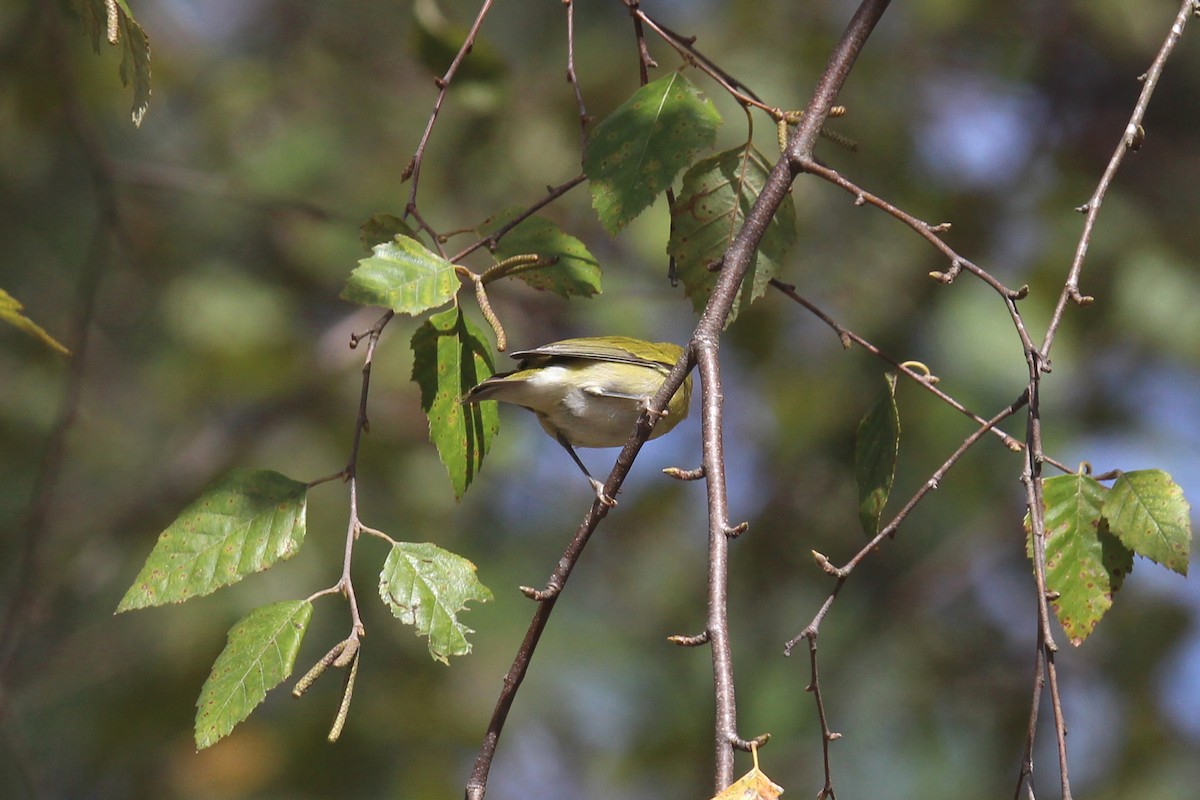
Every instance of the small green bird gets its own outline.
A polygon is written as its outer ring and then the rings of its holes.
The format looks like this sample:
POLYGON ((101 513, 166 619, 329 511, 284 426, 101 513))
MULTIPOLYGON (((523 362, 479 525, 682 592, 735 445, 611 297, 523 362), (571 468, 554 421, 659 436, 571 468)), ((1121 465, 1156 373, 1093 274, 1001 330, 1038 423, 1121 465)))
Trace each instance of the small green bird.
MULTIPOLYGON (((470 390, 461 401, 468 404, 492 399, 515 404, 534 411, 543 429, 566 449, 590 482, 600 503, 611 506, 617 504, 603 492, 603 484, 592 477, 573 447, 615 447, 624 445, 649 400, 661 387, 669 371, 683 354, 681 346, 667 342, 653 343, 631 337, 609 336, 567 339, 511 355, 521 363, 515 371, 493 375, 470 390)), ((690 373, 668 404, 649 438, 656 438, 670 431, 688 415, 692 380, 690 373)))

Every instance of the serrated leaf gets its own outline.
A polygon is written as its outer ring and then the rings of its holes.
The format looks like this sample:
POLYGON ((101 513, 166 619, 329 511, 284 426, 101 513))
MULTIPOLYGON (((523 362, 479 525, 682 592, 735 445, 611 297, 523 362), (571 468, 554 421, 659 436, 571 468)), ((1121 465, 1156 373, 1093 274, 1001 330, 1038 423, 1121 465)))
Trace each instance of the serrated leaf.
POLYGON ((307 485, 276 472, 263 470, 233 470, 184 509, 161 535, 138 575, 117 608, 117 612, 184 601, 197 596, 203 596, 294 555, 304 541, 307 485))
POLYGON ((101 42, 122 46, 122 59, 119 69, 119 76, 124 86, 134 85, 133 102, 131 116, 135 126, 140 126, 148 107, 151 92, 150 85, 150 50, 146 34, 134 18, 125 0, 115 0, 116 19, 110 19, 105 0, 72 0, 71 6, 79 16, 82 26, 91 38, 94 52, 99 53, 101 42))
POLYGON ((120 13, 120 26, 123 33, 123 55, 119 73, 122 84, 126 86, 133 85, 133 99, 131 117, 135 127, 139 127, 148 108, 151 94, 150 79, 150 49, 147 36, 141 26, 134 20, 125 0, 116 0, 120 13))
POLYGON ((855 471, 859 494, 859 517, 864 531, 869 538, 878 534, 881 516, 893 485, 900 432, 899 416, 895 396, 897 377, 895 373, 885 373, 883 389, 860 423, 857 432, 855 455, 855 471))
POLYGON ((380 596, 396 617, 406 624, 415 626, 419 635, 428 637, 429 652, 435 660, 448 664, 448 656, 468 654, 472 648, 466 636, 474 631, 457 620, 459 612, 464 611, 468 601, 487 602, 492 599, 491 591, 477 580, 475 564, 466 559, 430 543, 395 543, 380 574, 380 596))
POLYGON ((1181 489, 1166 472, 1156 469, 1125 472, 1116 480, 1109 493, 1102 512, 1110 530, 1128 547, 1137 553, 1182 575, 1187 574, 1190 551, 1191 526, 1190 519, 1190 507, 1181 489))
MULTIPOLYGON (((679 275, 697 313, 703 310, 720 274, 709 270, 711 264, 718 263, 742 226, 746 216, 764 187, 772 166, 754 147, 739 147, 714 155, 695 164, 684 176, 681 189, 671 210, 673 228, 667 250, 676 260, 679 275)), ((780 273, 783 259, 796 241, 795 207, 790 194, 783 201, 766 230, 726 322, 730 325, 743 305, 747 305, 765 292, 771 279, 780 273)))
POLYGON ((414 333, 411 343, 414 354, 412 379, 421 387, 421 405, 429 421, 430 438, 447 470, 457 498, 461 498, 479 470, 499 427, 499 412, 495 403, 461 404, 461 399, 468 390, 495 372, 489 347, 481 331, 463 316, 460 308, 456 307, 433 316, 414 333))
MULTIPOLYGON (((535 289, 551 291, 565 298, 573 296, 590 297, 601 292, 601 271, 598 263, 580 240, 564 232, 552 221, 535 215, 525 219, 505 234, 499 241, 493 254, 497 263, 517 255, 533 254, 543 259, 558 258, 555 264, 537 269, 518 272, 515 276, 535 289)), ((505 209, 482 223, 476 231, 483 237, 491 235, 523 212, 522 208, 514 206, 505 209)))
POLYGON ((70 351, 36 323, 23 313, 23 305, 4 290, 0 288, 0 319, 38 339, 50 347, 65 355, 70 355, 70 351))
MULTIPOLYGON (((1043 497, 1045 508, 1045 577, 1047 590, 1058 595, 1050 604, 1073 646, 1080 646, 1112 605, 1112 599, 1133 567, 1133 554, 1107 528, 1100 513, 1109 489, 1085 474, 1050 477, 1043 482, 1043 497)), ((1025 521, 1027 536, 1027 554, 1032 560, 1033 554, 1030 518, 1027 513, 1025 521)))
POLYGON ((255 609, 230 629, 225 647, 216 660, 198 698, 195 725, 195 740, 198 748, 203 749, 215 743, 228 734, 264 700, 267 692, 286 679, 291 673, 312 614, 313 606, 309 600, 279 602, 255 609))
POLYGON ((605 228, 614 235, 652 203, 656 196, 670 186, 676 175, 694 161, 699 151, 712 147, 721 118, 712 103, 680 73, 672 73, 640 88, 630 98, 596 126, 587 142, 583 169, 589 180, 593 206, 605 228))
POLYGON ((377 244, 372 248, 373 256, 359 260, 359 266, 353 270, 341 295, 343 299, 364 305, 379 305, 400 313, 415 315, 444 305, 453 298, 460 285, 450 262, 427 249, 417 240, 401 235, 388 242, 377 244))
POLYGON ((409 225, 399 216, 387 213, 376 213, 360 225, 360 241, 365 251, 372 252, 375 245, 382 243, 391 243, 398 235, 415 239, 415 233, 409 225))

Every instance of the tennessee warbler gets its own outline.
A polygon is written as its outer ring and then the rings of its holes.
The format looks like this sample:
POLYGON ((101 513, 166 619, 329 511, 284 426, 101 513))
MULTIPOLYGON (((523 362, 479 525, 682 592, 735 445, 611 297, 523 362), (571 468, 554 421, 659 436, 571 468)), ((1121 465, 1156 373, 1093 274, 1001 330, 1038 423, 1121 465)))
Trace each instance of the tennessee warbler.
MULTIPOLYGON (((461 400, 466 403, 494 400, 516 404, 534 412, 544 430, 564 447, 584 473, 602 505, 616 505, 603 491, 603 484, 592 477, 573 447, 614 447, 624 445, 641 414, 683 352, 680 346, 668 342, 653 343, 631 337, 608 336, 567 339, 511 355, 521 363, 515 371, 496 374, 471 389, 461 400)), ((649 438, 662 436, 686 418, 689 410, 691 378, 690 374, 668 403, 649 438)))

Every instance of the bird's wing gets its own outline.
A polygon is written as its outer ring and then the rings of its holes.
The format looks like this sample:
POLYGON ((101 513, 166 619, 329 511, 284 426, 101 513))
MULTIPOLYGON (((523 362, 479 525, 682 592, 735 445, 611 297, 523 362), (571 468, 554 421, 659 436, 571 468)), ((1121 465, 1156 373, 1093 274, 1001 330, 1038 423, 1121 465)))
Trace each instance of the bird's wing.
POLYGON ((629 348, 640 343, 633 338, 615 336, 601 339, 591 338, 577 338, 558 341, 530 350, 511 353, 513 358, 523 360, 545 357, 583 358, 611 362, 637 364, 651 366, 659 365, 672 366, 675 360, 649 359, 636 354, 629 348))

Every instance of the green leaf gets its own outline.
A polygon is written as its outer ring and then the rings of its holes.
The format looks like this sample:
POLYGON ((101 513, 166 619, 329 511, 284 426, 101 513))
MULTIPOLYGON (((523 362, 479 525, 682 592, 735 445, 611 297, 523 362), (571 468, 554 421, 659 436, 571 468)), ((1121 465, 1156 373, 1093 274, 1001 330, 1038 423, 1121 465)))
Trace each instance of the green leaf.
MULTIPOLYGON (((754 147, 738 147, 699 161, 685 174, 681 190, 671 211, 673 228, 667 252, 676 259, 679 275, 696 311, 703 311, 719 274, 708 269, 711 264, 718 263, 742 226, 746 216, 764 187, 772 166, 754 147)), ((740 292, 731 309, 726 325, 732 323, 743 304, 747 305, 765 292, 771 279, 780 273, 783 259, 797 239, 794 202, 789 194, 768 225, 740 292)))
POLYGON ((117 608, 117 612, 184 601, 196 596, 203 596, 294 555, 304 541, 307 485, 270 470, 234 470, 192 502, 161 535, 138 575, 117 608))
POLYGON ((1110 530, 1128 547, 1137 553, 1182 575, 1187 575, 1191 537, 1190 508, 1181 489, 1165 471, 1153 469, 1125 472, 1116 480, 1110 491, 1102 512, 1110 530))
POLYGON ((22 313, 23 305, 4 290, 0 288, 0 319, 25 332, 39 339, 45 344, 65 355, 70 355, 70 351, 31 319, 22 313))
POLYGON ((584 171, 590 182, 593 206, 606 229, 614 235, 652 203, 656 196, 669 187, 677 174, 693 162, 699 152, 713 145, 721 118, 713 105, 680 73, 672 73, 641 88, 594 129, 585 149, 584 171))
POLYGON ((383 306, 399 313, 414 315, 444 305, 453 298, 459 286, 453 267, 450 262, 427 249, 417 240, 401 235, 388 242, 377 244, 372 248, 373 255, 359 261, 341 294, 342 298, 359 304, 383 306))
POLYGON ((128 87, 132 81, 134 88, 133 104, 131 116, 135 126, 140 126, 148 107, 151 92, 150 85, 150 50, 146 33, 135 20, 125 0, 116 0, 116 19, 110 19, 104 0, 72 0, 71 6, 78 15, 85 31, 91 38, 94 52, 99 53, 101 42, 105 41, 114 46, 120 44, 123 51, 119 74, 123 85, 128 87))
POLYGON ((899 415, 895 395, 897 377, 895 373, 884 373, 884 388, 860 423, 857 432, 855 455, 855 471, 859 492, 859 517, 864 531, 869 538, 878 534, 881 516, 893 485, 900 433, 899 415))
POLYGON ((312 614, 313 606, 309 600, 279 602, 255 609, 230 629, 226 646, 215 662, 198 698, 195 725, 195 740, 198 748, 203 749, 215 743, 228 734, 264 700, 267 692, 286 679, 291 673, 312 614))
MULTIPOLYGON (((1100 513, 1109 490, 1086 474, 1055 476, 1044 481, 1046 589, 1059 595, 1051 604, 1072 645, 1079 646, 1093 630, 1112 604, 1112 599, 1133 567, 1133 553, 1107 529, 1100 513)), ((1027 514, 1025 522, 1027 534, 1027 553, 1032 560, 1033 554, 1030 519, 1027 514)))
MULTIPOLYGON (((552 221, 537 215, 525 219, 505 234, 498 243, 493 254, 497 263, 517 255, 535 254, 541 259, 558 258, 556 264, 532 270, 522 270, 514 276, 537 290, 549 290, 565 298, 573 296, 590 297, 601 292, 601 271, 597 261, 580 240, 564 232, 552 221)), ((491 235, 523 212, 522 208, 514 206, 506 209, 483 222, 476 231, 483 237, 491 235)))
POLYGON ((457 614, 465 609, 467 601, 487 602, 492 599, 491 591, 477 580, 475 564, 466 559, 429 543, 395 543, 380 574, 379 594, 396 617, 406 624, 415 625, 419 635, 427 636, 429 652, 435 660, 448 664, 448 656, 468 654, 472 648, 466 636, 474 631, 457 620, 457 614))
POLYGON ((415 239, 415 233, 403 219, 396 215, 385 213, 376 213, 360 225, 360 241, 365 251, 372 252, 375 245, 382 243, 391 243, 398 235, 415 239))
POLYGON ((128 86, 132 83, 134 91, 131 117, 135 127, 139 127, 148 108, 151 93, 150 80, 150 49, 147 36, 139 24, 134 20, 125 0, 115 0, 119 8, 120 26, 124 33, 122 61, 119 68, 119 74, 123 85, 128 86))
POLYGON ((412 379, 421 387, 421 405, 429 420, 430 437, 447 469, 457 498, 461 498, 477 473, 499 427, 499 412, 495 403, 461 404, 461 399, 468 390, 495 372, 489 347, 481 331, 463 316, 460 308, 456 307, 433 316, 414 333, 411 343, 414 354, 412 379))

